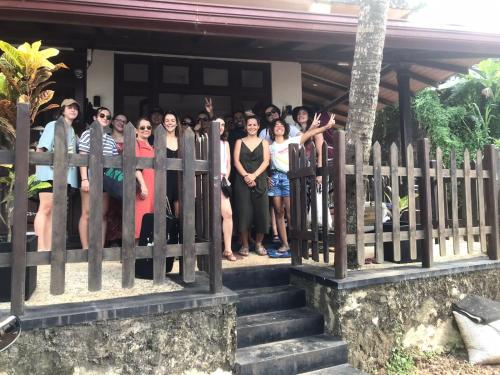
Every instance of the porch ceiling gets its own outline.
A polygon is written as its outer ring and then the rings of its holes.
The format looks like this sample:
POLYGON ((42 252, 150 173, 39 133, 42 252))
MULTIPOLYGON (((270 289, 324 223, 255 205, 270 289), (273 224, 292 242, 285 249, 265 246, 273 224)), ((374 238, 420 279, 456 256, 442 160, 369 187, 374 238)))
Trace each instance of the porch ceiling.
MULTIPOLYGON (((239 59, 290 61, 301 62, 303 69, 303 97, 305 103, 330 109, 338 113, 338 121, 343 123, 348 107, 348 92, 357 21, 356 17, 254 8, 242 6, 171 1, 103 0, 99 2, 78 0, 53 0, 21 1, 7 0, 0 3, 0 34, 2 38, 14 42, 42 39, 45 44, 80 49, 92 48, 122 51, 239 59)), ((436 29, 420 27, 399 21, 388 21, 379 99, 379 108, 398 101, 396 70, 402 63, 410 68, 410 90, 415 92, 427 86, 436 86, 457 72, 462 73, 481 59, 500 56, 500 36, 457 29, 436 29)))

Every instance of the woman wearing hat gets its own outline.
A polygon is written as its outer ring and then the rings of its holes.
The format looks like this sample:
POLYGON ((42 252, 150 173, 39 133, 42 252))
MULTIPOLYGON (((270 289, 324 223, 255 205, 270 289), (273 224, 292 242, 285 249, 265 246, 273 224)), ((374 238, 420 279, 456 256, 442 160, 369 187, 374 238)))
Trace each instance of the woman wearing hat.
MULTIPOLYGON (((314 114, 310 108, 305 106, 298 106, 293 109, 292 114, 294 121, 300 126, 302 133, 304 133, 309 130, 313 121, 314 114)), ((313 139, 314 145, 316 149, 316 164, 318 169, 322 167, 322 148, 324 140, 322 132, 315 135, 313 139)), ((312 151, 311 142, 309 142, 304 145, 307 154, 309 157, 312 151)), ((318 182, 321 182, 321 176, 317 177, 318 182)))
MULTIPOLYGON (((36 214, 34 223, 35 231, 38 237, 38 250, 44 251, 51 250, 52 218, 53 196, 53 187, 39 190, 39 196, 40 204, 36 214)), ((63 119, 66 127, 68 153, 76 153, 76 135, 72 125, 79 114, 80 108, 77 102, 73 99, 66 99, 61 104, 60 115, 63 119)), ((37 152, 54 152, 55 128, 56 121, 52 121, 46 125, 37 145, 37 152)), ((50 166, 36 166, 36 180, 49 182, 53 185, 53 168, 50 166)), ((74 188, 78 188, 76 167, 68 167, 67 184, 74 188)))

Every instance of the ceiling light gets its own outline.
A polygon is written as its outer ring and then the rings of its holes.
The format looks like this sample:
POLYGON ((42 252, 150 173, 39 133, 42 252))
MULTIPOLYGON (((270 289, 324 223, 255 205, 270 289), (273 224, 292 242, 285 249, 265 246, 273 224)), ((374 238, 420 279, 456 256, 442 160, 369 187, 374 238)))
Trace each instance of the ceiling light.
POLYGON ((349 63, 347 62, 338 62, 337 65, 340 66, 349 66, 349 63))

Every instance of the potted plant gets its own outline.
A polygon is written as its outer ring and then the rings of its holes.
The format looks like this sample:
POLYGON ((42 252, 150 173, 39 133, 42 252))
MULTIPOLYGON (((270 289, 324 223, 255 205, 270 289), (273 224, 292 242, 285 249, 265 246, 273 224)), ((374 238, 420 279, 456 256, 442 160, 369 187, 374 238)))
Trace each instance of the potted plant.
MULTIPOLYGON (((54 91, 46 88, 54 82, 49 80, 53 73, 62 68, 68 68, 63 64, 53 64, 49 59, 58 55, 59 51, 53 48, 41 49, 41 42, 25 43, 16 48, 10 44, 0 40, 0 51, 4 53, 0 57, 0 149, 13 149, 16 136, 16 103, 27 103, 30 107, 30 121, 32 125, 37 115, 45 111, 58 107, 58 104, 49 104, 54 95, 54 91)), ((5 227, 5 234, 0 233, 0 252, 11 252, 11 221, 14 197, 13 193, 15 166, 4 166, 3 170, 0 170, 0 202, 1 208, 0 217, 5 227)), ((10 268, 0 268, 0 285, 2 285, 0 296, 0 300, 10 300, 10 268)), ((36 286, 36 267, 28 267, 26 275, 26 299, 30 296, 36 286)), ((51 186, 47 182, 37 182, 33 174, 28 180, 28 198, 34 196, 38 190, 51 186)), ((27 251, 36 251, 36 236, 27 236, 27 251)))

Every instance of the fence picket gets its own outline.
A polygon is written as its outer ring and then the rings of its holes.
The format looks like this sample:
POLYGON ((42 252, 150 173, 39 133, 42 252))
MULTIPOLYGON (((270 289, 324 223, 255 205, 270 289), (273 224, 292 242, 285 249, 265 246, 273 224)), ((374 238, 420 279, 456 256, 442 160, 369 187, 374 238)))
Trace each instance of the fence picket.
POLYGON ((414 156, 413 147, 410 143, 407 148, 407 179, 408 201, 409 230, 409 235, 410 255, 412 260, 417 259, 416 238, 416 216, 415 193, 415 183, 414 156))
POLYGON ((345 131, 334 131, 334 138, 333 147, 336 152, 333 159, 334 171, 333 181, 334 185, 335 229, 335 278, 342 279, 347 276, 347 246, 346 239, 347 235, 346 212, 346 179, 345 166, 346 162, 345 135, 345 131))
MULTIPOLYGON (((306 206, 301 208, 299 211, 301 216, 300 223, 300 228, 301 234, 307 233, 308 229, 307 216, 308 210, 307 203, 306 206)), ((300 202, 307 202, 307 180, 315 177, 300 177, 300 202)), ((300 247, 301 256, 305 259, 309 259, 308 243, 307 239, 303 238, 299 241, 300 247)), ((305 155, 305 151, 302 147, 299 151, 299 168, 303 168, 307 166, 308 162, 305 155)), ((311 195, 316 193, 311 190, 311 195)))
MULTIPOLYGON (((67 186, 68 156, 67 129, 61 116, 55 125, 54 154, 53 168, 54 172, 53 179, 53 196, 58 198, 53 200, 52 240, 51 263, 51 269, 50 292, 54 295, 59 295, 64 293, 65 285, 66 244, 66 228, 67 206, 67 186)), ((26 221, 26 216, 23 220, 26 221)))
POLYGON ((361 142, 357 139, 355 143, 355 173, 356 195, 356 221, 357 225, 356 234, 357 258, 358 265, 364 265, 366 256, 364 247, 365 243, 364 235, 365 231, 364 214, 365 216, 365 179, 363 173, 363 150, 361 142))
POLYGON ((134 285, 135 275, 135 210, 136 188, 136 179, 135 175, 137 162, 136 153, 136 145, 135 128, 129 122, 124 129, 124 146, 122 155, 123 161, 123 171, 124 175, 123 186, 122 221, 122 288, 130 288, 134 285))
MULTIPOLYGON (((291 199, 291 215, 290 232, 293 233, 300 231, 300 217, 301 203, 299 195, 300 180, 295 177, 290 177, 291 199)), ((302 264, 302 258, 300 252, 300 241, 296 234, 291 236, 292 265, 297 266, 302 264)), ((290 171, 295 171, 299 169, 299 154, 298 156, 299 149, 297 144, 290 144, 288 152, 289 150, 290 171)))
MULTIPOLYGON (((201 197, 203 205, 202 204, 203 218, 203 230, 204 238, 207 239, 210 237, 210 218, 209 195, 209 191, 211 183, 209 180, 209 176, 207 173, 203 173, 201 178, 202 180, 202 193, 201 197)), ((201 139, 202 155, 204 160, 209 160, 209 139, 207 139, 205 135, 201 139)))
MULTIPOLYGON (((319 262, 319 255, 317 239, 318 239, 318 204, 321 204, 323 202, 318 202, 317 196, 317 192, 318 186, 315 176, 311 177, 311 229, 313 236, 311 243, 312 253, 312 259, 317 262, 319 262)), ((315 171, 317 164, 316 161, 316 153, 312 151, 309 162, 313 166, 315 171)))
POLYGON ((390 160, 391 182, 391 191, 392 213, 392 237, 393 249, 394 253, 393 255, 395 261, 401 261, 400 230, 400 225, 399 182, 399 176, 398 172, 399 166, 399 160, 398 149, 395 143, 392 143, 390 150, 390 160))
POLYGON ((195 281, 196 254, 195 251, 195 235, 194 226, 195 220, 194 213, 195 215, 194 198, 195 194, 193 181, 195 180, 194 157, 195 153, 194 146, 194 132, 188 127, 184 132, 182 139, 182 162, 183 166, 182 187, 182 207, 181 211, 183 247, 182 270, 182 277, 184 282, 190 283, 195 281))
POLYGON ((494 145, 487 145, 485 151, 484 158, 485 169, 489 170, 490 176, 486 183, 485 195, 486 199, 486 224, 491 227, 487 249, 489 258, 493 260, 500 260, 500 236, 499 213, 499 197, 498 199, 500 185, 499 180, 500 178, 498 168, 498 151, 494 145))
POLYGON ((473 252, 473 245, 474 241, 472 231, 472 221, 473 217, 472 212, 472 204, 471 181, 471 172, 470 155, 468 150, 466 149, 464 153, 463 165, 464 175, 464 188, 466 213, 466 227, 467 247, 469 255, 473 252))
POLYGON ((454 149, 450 153, 450 168, 451 190, 452 212, 452 222, 453 244, 453 250, 455 255, 459 255, 459 233, 458 210, 458 190, 456 154, 454 149))
POLYGON ((167 184, 166 177, 167 162, 166 147, 166 129, 162 126, 158 126, 154 132, 154 149, 155 153, 154 166, 155 171, 154 184, 154 236, 153 259, 153 284, 160 284, 165 281, 166 265, 166 250, 167 252, 166 241, 167 236, 166 227, 166 198, 167 194, 166 189, 167 184))
POLYGON ((430 172, 430 147, 428 139, 423 138, 420 142, 419 155, 419 165, 422 171, 422 176, 420 180, 420 204, 422 224, 424 235, 424 246, 422 256, 422 266, 426 268, 431 268, 433 264, 433 245, 434 243, 432 233, 433 229, 432 216, 432 194, 430 172))
MULTIPOLYGON (((24 312, 25 288, 26 266, 26 234, 27 224, 26 215, 28 207, 27 193, 28 191, 29 157, 30 125, 30 110, 28 105, 23 103, 17 103, 16 125, 16 131, 17 135, 15 149, 15 173, 12 231, 11 285, 11 313, 17 315, 22 315, 24 312)), ((62 257, 62 265, 64 268, 64 258, 62 257)), ((62 275, 64 278, 64 269, 62 275)))
POLYGON ((102 276, 103 240, 102 235, 103 217, 102 213, 103 205, 103 130, 101 125, 96 120, 91 124, 90 131, 89 178, 92 180, 89 186, 89 239, 88 282, 88 287, 90 291, 97 291, 102 289, 102 276))
POLYGON ((480 247, 482 253, 486 253, 487 249, 486 233, 485 228, 485 192, 484 188, 483 167, 483 156, 482 152, 478 149, 476 156, 476 167, 477 181, 477 185, 478 211, 480 247))
POLYGON ((221 245, 222 241, 221 236, 221 182, 220 178, 221 172, 221 157, 219 129, 219 122, 212 122, 211 133, 209 137, 210 145, 210 172, 209 179, 210 183, 209 192, 209 199, 211 203, 210 217, 211 227, 211 249, 209 258, 210 268, 210 288, 213 294, 222 291, 222 273, 221 260, 222 254, 221 245))
POLYGON ((372 148, 373 157, 374 189, 375 215, 375 257, 377 263, 383 263, 384 259, 383 240, 383 216, 382 197, 383 193, 381 169, 381 149, 379 143, 376 141, 372 148))
POLYGON ((438 147, 436 150, 436 170, 437 192, 437 203, 438 211, 437 215, 438 219, 438 225, 439 247, 440 256, 446 256, 446 240, 445 231, 446 227, 445 208, 445 203, 446 203, 444 191, 443 170, 442 154, 442 150, 438 147))
POLYGON ((328 220, 330 216, 329 199, 329 193, 328 189, 329 185, 328 160, 328 146, 326 142, 324 142, 322 152, 322 183, 323 187, 322 192, 322 233, 322 238, 323 260, 325 263, 329 263, 329 254, 328 231, 330 230, 328 220))

